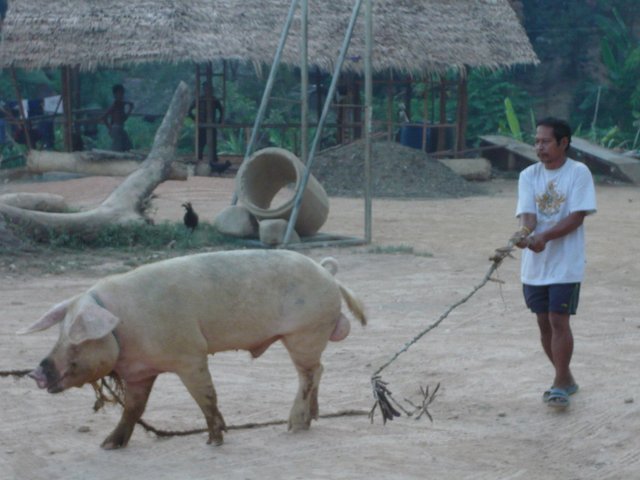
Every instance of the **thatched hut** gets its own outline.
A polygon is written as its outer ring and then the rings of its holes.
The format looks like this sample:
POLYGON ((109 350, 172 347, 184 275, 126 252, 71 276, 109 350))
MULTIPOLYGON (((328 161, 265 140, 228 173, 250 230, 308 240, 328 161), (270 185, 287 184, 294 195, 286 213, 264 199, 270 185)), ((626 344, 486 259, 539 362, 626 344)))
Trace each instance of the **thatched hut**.
MULTIPOLYGON (((11 0, 3 26, 0 44, 0 67, 32 69, 58 67, 71 67, 83 70, 121 66, 144 62, 191 62, 198 64, 217 59, 239 59, 259 64, 271 62, 285 17, 291 3, 287 0, 126 0, 11 0)), ((452 68, 463 72, 468 67, 506 67, 521 64, 536 64, 538 60, 508 0, 375 0, 373 12, 373 71, 399 71, 416 74, 441 73, 452 68)), ((309 0, 309 63, 330 71, 340 46, 353 4, 352 0, 309 0)), ((364 19, 359 19, 343 70, 359 72, 363 69, 364 45, 364 19)), ((284 63, 295 64, 300 63, 299 44, 300 21, 294 23, 283 57, 284 63)))
MULTIPOLYGON (((38 68, 70 65, 85 70, 144 62, 174 62, 189 61, 200 63, 219 58, 232 58, 269 63, 273 55, 283 22, 290 4, 289 0, 193 0, 113 0, 108 2, 97 0, 11 0, 3 27, 0 51, 0 67, 38 68)), ((380 71, 390 69, 412 72, 441 72, 449 69, 482 66, 497 67, 537 63, 537 58, 522 27, 507 0, 375 0, 373 9, 374 27, 373 70, 380 71)), ((342 40, 353 2, 348 0, 309 0, 309 62, 329 70, 342 40)), ((345 65, 346 69, 360 70, 364 47, 363 20, 359 19, 349 51, 352 61, 345 65)), ((299 63, 298 42, 290 41, 282 60, 295 64, 299 63)), ((292 37, 299 33, 299 22, 293 26, 292 37)))

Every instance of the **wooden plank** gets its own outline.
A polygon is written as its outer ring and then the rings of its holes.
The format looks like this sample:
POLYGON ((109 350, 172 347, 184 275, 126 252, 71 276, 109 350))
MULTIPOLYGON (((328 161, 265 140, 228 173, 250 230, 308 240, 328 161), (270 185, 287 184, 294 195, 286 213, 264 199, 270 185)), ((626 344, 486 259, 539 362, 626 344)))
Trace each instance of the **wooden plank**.
MULTIPOLYGON (((640 160, 619 154, 609 149, 596 145, 581 138, 573 137, 569 153, 570 157, 585 163, 594 174, 609 175, 623 181, 640 184, 640 160)), ((520 170, 538 161, 534 147, 509 137, 497 135, 480 136, 482 146, 496 146, 501 148, 484 152, 483 156, 491 161, 493 165, 504 170, 520 170)))
POLYGON ((592 143, 584 139, 575 137, 572 139, 570 152, 572 157, 577 159, 587 164, 594 173, 598 173, 611 175, 619 179, 636 184, 640 184, 640 160, 632 157, 621 155, 609 149, 592 143))
POLYGON ((500 135, 486 135, 478 137, 481 139, 481 146, 495 146, 500 148, 486 150, 483 154, 483 157, 487 158, 493 165, 500 169, 508 171, 517 170, 521 170, 532 164, 536 163, 538 160, 534 147, 526 143, 517 140, 513 138, 500 135))

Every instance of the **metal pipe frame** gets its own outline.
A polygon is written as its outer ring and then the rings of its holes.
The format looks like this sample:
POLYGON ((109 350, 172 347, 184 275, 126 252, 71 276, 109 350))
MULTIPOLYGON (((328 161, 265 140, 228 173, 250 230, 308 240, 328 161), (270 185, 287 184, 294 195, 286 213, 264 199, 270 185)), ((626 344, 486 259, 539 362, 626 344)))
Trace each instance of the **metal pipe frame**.
MULTIPOLYGON (((283 27, 276 52, 272 63, 270 72, 256 117, 250 139, 245 152, 243 162, 247 160, 251 155, 255 144, 260 126, 264 117, 277 71, 290 29, 299 0, 292 0, 284 27, 283 27)), ((238 200, 237 195, 237 191, 233 193, 232 205, 236 204, 238 200)))
POLYGON ((293 208, 289 219, 282 246, 286 247, 291 237, 299 212, 303 195, 311 173, 311 168, 321 136, 323 127, 326 120, 336 89, 339 77, 353 32, 363 0, 356 0, 335 67, 331 83, 324 104, 323 109, 308 157, 304 174, 300 184, 297 189, 293 208))

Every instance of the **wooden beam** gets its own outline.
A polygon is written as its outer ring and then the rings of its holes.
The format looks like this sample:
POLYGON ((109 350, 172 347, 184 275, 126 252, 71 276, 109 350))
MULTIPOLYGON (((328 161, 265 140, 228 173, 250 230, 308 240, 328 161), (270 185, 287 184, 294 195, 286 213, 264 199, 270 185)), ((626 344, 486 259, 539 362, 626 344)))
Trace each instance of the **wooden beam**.
MULTIPOLYGON (((446 103, 447 99, 446 80, 443 78, 440 79, 439 98, 439 123, 444 125, 447 121, 446 116, 446 103)), ((446 129, 440 128, 439 127, 438 132, 437 150, 440 151, 444 150, 446 146, 446 129)))
POLYGON ((468 82, 467 69, 465 69, 461 74, 458 86, 457 122, 456 135, 456 142, 455 149, 456 153, 463 151, 466 147, 466 133, 468 121, 468 82))
POLYGON ((31 139, 30 134, 29 122, 27 118, 27 115, 24 109, 23 101, 18 83, 16 74, 15 69, 11 66, 11 77, 15 92, 20 116, 20 125, 23 130, 25 137, 25 143, 29 151, 32 150, 33 146, 31 139))

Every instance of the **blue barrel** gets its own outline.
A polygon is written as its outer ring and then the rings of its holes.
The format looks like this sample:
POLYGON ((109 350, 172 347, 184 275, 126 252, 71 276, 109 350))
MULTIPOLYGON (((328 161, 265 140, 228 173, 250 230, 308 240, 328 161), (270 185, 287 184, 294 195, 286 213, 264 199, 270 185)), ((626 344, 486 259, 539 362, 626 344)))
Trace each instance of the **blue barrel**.
MULTIPOLYGON (((423 131, 423 124, 406 124, 401 127, 400 132, 400 143, 404 146, 417 149, 422 149, 423 139, 422 141, 423 131)), ((431 143, 432 129, 429 127, 426 128, 426 151, 434 151, 430 149, 431 143)))

